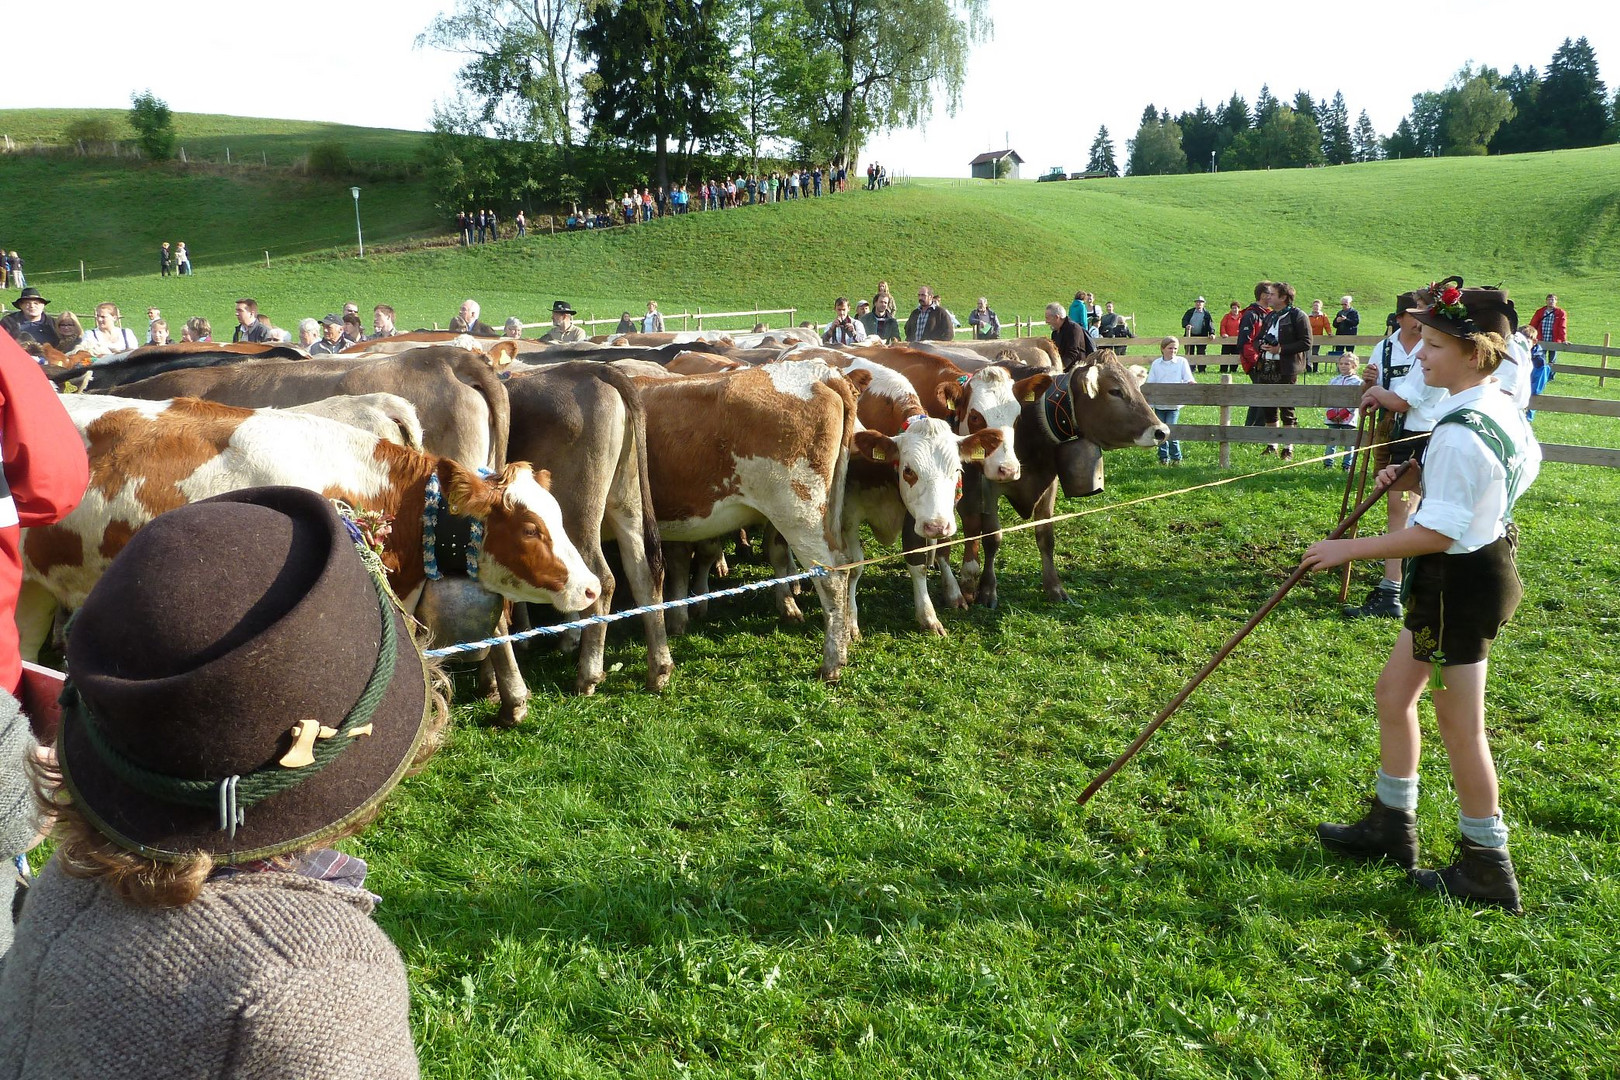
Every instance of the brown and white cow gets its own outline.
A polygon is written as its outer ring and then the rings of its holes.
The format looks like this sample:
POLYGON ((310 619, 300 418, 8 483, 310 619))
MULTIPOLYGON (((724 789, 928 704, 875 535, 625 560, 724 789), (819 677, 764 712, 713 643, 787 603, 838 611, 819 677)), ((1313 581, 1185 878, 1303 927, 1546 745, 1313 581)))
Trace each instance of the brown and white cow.
POLYGON ((926 411, 935 418, 949 421, 958 433, 965 435, 988 429, 1001 431, 1002 443, 983 463, 984 475, 1002 482, 1016 480, 1022 470, 1012 431, 1024 399, 1034 395, 1050 383, 1050 376, 1040 372, 1015 382, 1004 369, 992 367, 969 373, 943 357, 907 346, 880 346, 853 350, 854 354, 901 373, 913 385, 926 411))
MULTIPOLYGON (((273 484, 303 487, 394 518, 383 560, 392 587, 412 611, 426 581, 423 514, 430 479, 437 477, 448 513, 471 516, 484 526, 476 579, 481 586, 507 599, 550 603, 567 612, 593 605, 601 587, 566 534, 548 474, 514 463, 488 482, 455 461, 413 451, 327 418, 267 409, 255 411, 189 399, 148 401, 75 394, 62 400, 87 446, 91 483, 79 508, 56 525, 26 530, 22 542, 25 579, 67 608, 75 610, 128 539, 155 516, 175 507, 228 491, 273 484)), ((26 586, 17 611, 26 656, 35 656, 48 631, 53 604, 26 586)))
MULTIPOLYGON (((864 428, 855 432, 842 513, 843 549, 853 563, 864 558, 859 526, 866 524, 881 544, 901 540, 913 588, 914 610, 921 629, 942 636, 946 633, 936 614, 928 591, 927 574, 932 554, 925 545, 953 536, 956 530, 955 501, 960 497, 964 463, 982 461, 1001 445, 1002 434, 994 428, 959 437, 945 421, 927 417, 911 384, 896 372, 863 359, 855 359, 847 371, 851 375, 864 372, 871 379, 859 398, 858 415, 864 428)), ((859 638, 857 591, 861 571, 859 566, 849 572, 849 622, 852 638, 859 638)))
MULTIPOLYGON (((788 363, 718 374, 635 380, 646 407, 651 488, 660 533, 667 542, 696 543, 766 521, 777 529, 802 567, 835 567, 844 563, 839 526, 850 442, 855 428, 855 393, 848 381, 820 363, 788 363)), ((824 610, 826 625, 821 676, 836 682, 847 659, 847 571, 835 570, 813 581, 824 610)), ((666 575, 666 595, 683 598, 690 584, 688 567, 672 556, 666 575)), ((673 633, 685 625, 683 609, 673 609, 666 618, 673 633)))

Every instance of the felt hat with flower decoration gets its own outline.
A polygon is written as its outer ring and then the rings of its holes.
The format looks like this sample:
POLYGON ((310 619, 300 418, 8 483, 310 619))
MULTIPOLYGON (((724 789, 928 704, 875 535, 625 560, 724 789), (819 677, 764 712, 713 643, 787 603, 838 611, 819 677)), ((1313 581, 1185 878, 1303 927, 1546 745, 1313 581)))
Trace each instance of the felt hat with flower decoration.
POLYGON ((1506 291, 1499 288, 1465 288, 1461 276, 1452 276, 1429 286, 1427 305, 1421 299, 1406 311, 1421 323, 1450 336, 1463 338, 1482 333, 1494 333, 1504 338, 1508 337, 1517 321, 1513 304, 1506 291))

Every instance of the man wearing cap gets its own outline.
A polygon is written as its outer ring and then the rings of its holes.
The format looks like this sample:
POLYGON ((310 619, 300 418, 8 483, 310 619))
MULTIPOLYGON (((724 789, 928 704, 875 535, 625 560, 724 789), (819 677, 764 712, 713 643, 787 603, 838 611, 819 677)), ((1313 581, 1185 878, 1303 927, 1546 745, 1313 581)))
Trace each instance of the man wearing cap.
POLYGON ((244 298, 236 301, 235 312, 238 324, 233 331, 232 342, 244 342, 262 343, 269 340, 269 326, 259 323, 257 301, 251 298, 244 298))
POLYGON ((309 347, 310 356, 330 355, 342 352, 348 346, 343 336, 344 324, 343 317, 336 313, 329 313, 321 319, 322 339, 309 347))
MULTIPOLYGON (((1208 337, 1214 335, 1215 327, 1213 315, 1206 308, 1206 298, 1198 295, 1193 306, 1184 313, 1182 321, 1183 332, 1185 337, 1208 337)), ((1187 355, 1205 355, 1207 351, 1207 344, 1198 344, 1187 344, 1187 355)), ((1205 371, 1205 365, 1195 365, 1194 370, 1200 372, 1205 371)))
POLYGON ((552 343, 581 342, 588 340, 587 336, 583 329, 573 324, 573 316, 577 313, 567 301, 555 300, 552 309, 552 327, 542 336, 541 341, 552 343))
POLYGON ((879 338, 879 320, 872 311, 869 301, 862 299, 857 302, 855 316, 855 320, 863 329, 868 337, 879 338))
POLYGON ((0 329, 4 329, 18 343, 31 342, 58 347, 60 342, 55 319, 45 315, 45 308, 50 301, 40 295, 37 289, 30 287, 23 289, 13 305, 17 310, 0 318, 0 329))

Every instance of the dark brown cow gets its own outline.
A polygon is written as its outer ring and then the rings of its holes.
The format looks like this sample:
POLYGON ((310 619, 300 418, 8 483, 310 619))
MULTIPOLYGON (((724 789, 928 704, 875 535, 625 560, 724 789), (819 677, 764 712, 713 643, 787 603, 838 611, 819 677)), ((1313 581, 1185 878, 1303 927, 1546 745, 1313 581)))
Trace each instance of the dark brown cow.
POLYGON ((291 362, 265 362, 173 371, 120 387, 117 396, 153 400, 194 397, 247 408, 288 407, 335 396, 380 392, 395 393, 413 404, 422 426, 424 446, 432 454, 452 458, 471 468, 499 468, 504 463, 509 429, 509 404, 504 386, 480 354, 457 348, 436 345, 364 362, 330 357, 291 362))
MULTIPOLYGON (((1107 350, 1101 350, 1087 363, 1058 376, 1038 398, 1023 405, 1013 432, 1023 472, 1015 481, 967 487, 960 508, 967 535, 985 533, 983 562, 974 602, 993 608, 998 604, 995 561, 1000 545, 999 496, 1004 493, 1023 519, 1049 518, 1055 509, 1059 483, 1069 455, 1094 455, 1097 451, 1132 446, 1153 446, 1167 438, 1169 430, 1158 418, 1141 393, 1138 379, 1107 350)), ((1034 528, 1042 562, 1043 591, 1050 600, 1068 600, 1054 561, 1054 532, 1051 523, 1034 528)), ((958 596, 948 565, 944 565, 948 601, 958 596)), ((1022 375, 1026 369, 1014 369, 1013 375, 1022 375)))

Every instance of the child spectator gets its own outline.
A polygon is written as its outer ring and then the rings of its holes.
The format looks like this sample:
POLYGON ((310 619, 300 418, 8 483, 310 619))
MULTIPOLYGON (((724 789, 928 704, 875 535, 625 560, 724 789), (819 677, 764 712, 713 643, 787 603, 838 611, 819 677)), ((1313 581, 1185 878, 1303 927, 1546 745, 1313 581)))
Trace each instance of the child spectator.
MULTIPOLYGON (((1337 374, 1330 379, 1330 385, 1362 387, 1362 380, 1356 368, 1357 359, 1352 352, 1336 356, 1337 374)), ((1354 408, 1334 407, 1326 410, 1326 422, 1330 429, 1353 430, 1357 423, 1358 410, 1354 408)), ((1346 471, 1351 469, 1355 446, 1348 442, 1348 451, 1342 457, 1342 468, 1346 471)), ((1332 469, 1336 444, 1329 444, 1323 466, 1332 469)))
POLYGON ((166 320, 157 317, 149 325, 149 332, 146 344, 153 345, 165 345, 170 343, 169 330, 166 320))
MULTIPOLYGON (((1161 357, 1153 360, 1146 380, 1148 384, 1161 383, 1179 384, 1197 382, 1185 358, 1179 355, 1180 343, 1176 336, 1168 336, 1161 340, 1161 357)), ((1169 439, 1159 444, 1158 459, 1161 465, 1180 465, 1182 461, 1182 450, 1179 440, 1169 439)), ((1166 407, 1154 406, 1154 411, 1160 420, 1173 428, 1179 417, 1180 406, 1166 407)))

